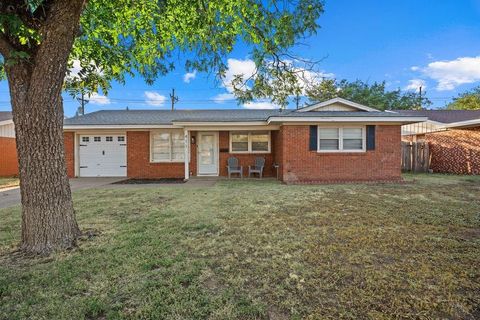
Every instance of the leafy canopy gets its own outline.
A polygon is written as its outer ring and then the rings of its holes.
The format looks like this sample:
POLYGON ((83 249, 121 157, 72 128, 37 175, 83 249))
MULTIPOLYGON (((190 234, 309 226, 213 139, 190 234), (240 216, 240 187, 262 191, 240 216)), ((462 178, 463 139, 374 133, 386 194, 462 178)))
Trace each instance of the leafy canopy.
MULTIPOLYGON (((320 0, 211 0, 87 0, 82 14, 80 33, 76 39, 70 57, 69 66, 80 63, 82 70, 73 77, 67 77, 66 85, 71 93, 80 92, 108 91, 113 80, 124 83, 127 75, 139 74, 149 83, 173 70, 177 61, 182 58, 188 71, 215 72, 219 80, 226 70, 226 59, 237 43, 242 42, 250 48, 250 54, 257 67, 255 75, 234 84, 234 91, 242 102, 256 98, 271 98, 274 102, 285 105, 289 95, 300 90, 293 63, 283 63, 292 56, 289 50, 298 40, 315 32, 318 26, 316 21, 324 10, 320 0)), ((15 59, 33 59, 35 51, 42 42, 42 23, 48 19, 49 7, 54 0, 26 0, 22 1, 5 1, 0 7, 0 34, 15 44, 16 56, 3 57, 0 67, 4 72, 4 64, 15 63, 15 59)))
POLYGON ((338 81, 334 79, 324 79, 324 80, 306 90, 307 95, 310 101, 315 102, 319 102, 338 97, 342 98, 362 104, 381 110, 408 109, 420 109, 431 104, 430 100, 423 96, 421 97, 417 92, 403 92, 399 89, 390 91, 386 89, 386 85, 385 81, 378 83, 369 84, 360 80, 352 82, 345 80, 338 81))
POLYGON ((456 110, 480 110, 480 86, 477 87, 470 90, 462 93, 455 97, 452 102, 447 105, 447 109, 456 110))

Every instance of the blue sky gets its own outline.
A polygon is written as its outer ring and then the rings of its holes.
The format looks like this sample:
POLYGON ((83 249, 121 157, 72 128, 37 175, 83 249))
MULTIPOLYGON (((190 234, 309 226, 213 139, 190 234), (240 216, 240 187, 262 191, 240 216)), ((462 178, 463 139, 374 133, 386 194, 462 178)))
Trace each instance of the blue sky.
MULTIPOLYGON (((317 60, 326 57, 319 66, 322 72, 338 79, 373 81, 386 81, 390 89, 400 88, 414 91, 421 83, 435 107, 443 107, 454 95, 480 84, 480 0, 428 0, 422 1, 406 0, 400 1, 362 0, 326 0, 324 13, 319 20, 320 27, 318 34, 303 41, 306 45, 294 49, 297 55, 304 58, 317 60)), ((228 90, 215 81, 213 75, 203 74, 190 75, 189 79, 185 79, 186 73, 180 61, 176 70, 167 76, 159 79, 151 86, 146 85, 140 77, 128 79, 125 85, 114 84, 107 97, 97 96, 87 105, 87 112, 102 109, 123 109, 127 107, 134 109, 169 109, 168 94, 173 87, 180 99, 177 108, 182 109, 215 108, 272 107, 268 102, 258 102, 245 106, 240 106, 230 97, 228 90)), ((251 63, 248 59, 248 49, 240 44, 230 56, 231 73, 249 70, 251 63)), ((0 110, 10 110, 7 82, 0 82, 0 110)), ((65 94, 65 115, 74 116, 78 103, 65 94)))

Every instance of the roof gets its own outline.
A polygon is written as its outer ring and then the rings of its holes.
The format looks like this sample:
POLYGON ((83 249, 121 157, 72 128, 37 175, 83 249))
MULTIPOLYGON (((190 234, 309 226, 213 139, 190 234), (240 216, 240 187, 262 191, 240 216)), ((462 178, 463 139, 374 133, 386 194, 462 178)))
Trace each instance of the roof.
POLYGON ((448 124, 457 122, 461 122, 480 119, 480 110, 396 110, 394 111, 404 115, 415 116, 423 116, 428 117, 429 120, 442 123, 448 124))
POLYGON ((225 109, 223 110, 124 110, 102 110, 71 118, 65 119, 64 124, 67 125, 169 125, 175 122, 222 122, 226 121, 230 122, 257 121, 266 121, 269 116, 276 115, 289 112, 290 111, 268 110, 225 109))
POLYGON ((12 112, 8 111, 0 111, 0 122, 10 120, 14 119, 13 118, 12 112))
MULTIPOLYGON (((352 118, 359 119, 363 118, 393 119, 405 119, 405 121, 411 121, 412 117, 408 115, 404 115, 392 112, 373 111, 369 112, 341 111, 320 111, 300 112, 297 110, 276 110, 266 109, 260 110, 238 109, 224 109, 220 110, 176 110, 172 111, 168 110, 102 110, 71 118, 65 119, 64 126, 74 126, 91 125, 99 126, 103 125, 107 126, 132 125, 171 125, 175 123, 181 123, 200 122, 204 123, 229 122, 268 122, 272 119, 278 121, 290 119, 301 119, 305 120, 317 118, 352 118)), ((423 118, 417 121, 426 121, 423 118)))

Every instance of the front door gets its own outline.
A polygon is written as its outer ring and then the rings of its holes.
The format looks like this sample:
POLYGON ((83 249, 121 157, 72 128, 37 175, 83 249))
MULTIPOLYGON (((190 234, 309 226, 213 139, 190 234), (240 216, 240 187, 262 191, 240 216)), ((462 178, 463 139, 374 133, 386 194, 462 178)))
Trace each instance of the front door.
POLYGON ((198 137, 198 153, 197 157, 198 165, 198 175, 218 175, 218 132, 199 132, 198 137))

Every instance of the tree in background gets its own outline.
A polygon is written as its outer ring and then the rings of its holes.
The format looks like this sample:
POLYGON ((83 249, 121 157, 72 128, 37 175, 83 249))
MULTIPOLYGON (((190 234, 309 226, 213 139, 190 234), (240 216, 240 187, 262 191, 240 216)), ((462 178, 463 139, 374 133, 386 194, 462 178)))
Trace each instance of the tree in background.
POLYGON ((334 79, 325 79, 319 83, 306 88, 306 93, 308 98, 312 103, 325 101, 337 97, 343 98, 364 105, 381 110, 410 109, 414 110, 424 108, 432 104, 430 100, 423 95, 415 92, 403 92, 399 89, 388 91, 385 82, 375 82, 371 84, 358 80, 351 82, 344 80, 338 81, 334 79))
POLYGON ((452 102, 448 104, 446 108, 450 110, 480 110, 480 86, 477 87, 470 90, 460 94, 454 98, 452 102))
MULTIPOLYGON (((167 0, 1 0, 0 5, 0 76, 6 77, 8 81, 16 133, 22 201, 22 250, 28 253, 47 254, 54 250, 72 247, 80 233, 75 217, 65 161, 63 134, 63 103, 61 94, 64 87, 67 72, 76 62, 81 68, 77 76, 82 84, 77 90, 108 92, 112 80, 124 83, 126 75, 139 74, 149 83, 172 70, 180 54, 185 57, 187 71, 212 71, 221 77, 226 72, 226 58, 238 42, 247 44, 257 68, 255 75, 241 81, 236 77, 234 85, 235 92, 241 101, 267 97, 284 106, 289 96, 299 92, 299 85, 292 62, 292 54, 287 50, 296 44, 296 40, 314 33, 318 27, 317 20, 323 11, 322 0, 269 0, 219 0, 213 1, 167 0)), ((75 90, 75 85, 69 85, 70 90, 75 90)))

